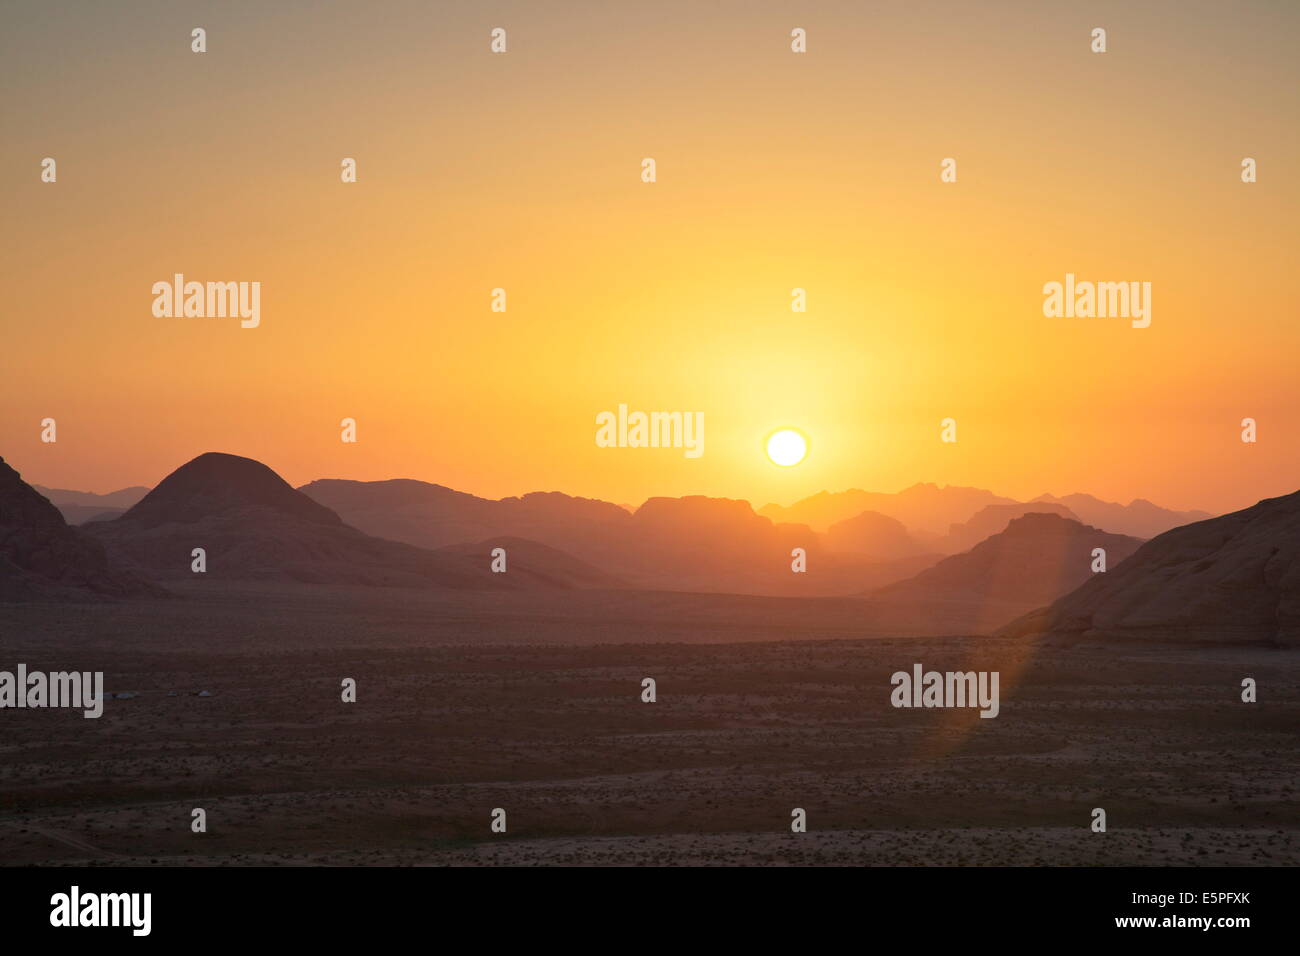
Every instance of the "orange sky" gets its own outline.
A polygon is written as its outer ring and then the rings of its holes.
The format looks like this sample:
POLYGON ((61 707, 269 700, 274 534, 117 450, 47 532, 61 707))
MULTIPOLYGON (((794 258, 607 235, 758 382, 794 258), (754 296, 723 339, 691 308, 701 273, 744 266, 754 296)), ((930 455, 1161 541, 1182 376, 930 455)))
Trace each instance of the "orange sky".
POLYGON ((296 485, 320 477, 415 477, 493 497, 549 489, 636 504, 649 495, 705 494, 787 502, 824 489, 896 490, 917 481, 976 485, 1018 497, 1077 491, 1222 512, 1298 488, 1296 243, 1300 8, 1281 4, 1089 4, 1082 12, 1040 3, 593 4, 157 4, 7 5, 3 14, 0 172, 5 272, 0 453, 32 482, 94 491, 153 482, 203 450, 262 459, 296 485), (1151 281, 1153 320, 1044 318, 1042 285, 1069 272, 1083 279, 1151 281), (194 280, 262 282, 262 321, 153 317, 151 285, 179 271, 194 280), (594 416, 618 407, 704 412, 705 451, 597 448, 594 416), (813 449, 804 464, 783 470, 765 460, 763 438, 782 424, 804 429, 813 449), (488 53, 493 26, 508 29, 509 53, 488 53), (1259 160, 1259 183, 1239 182, 1243 156, 1259 160), (808 30, 808 54, 788 51, 793 26, 808 30), (358 159, 358 183, 339 182, 341 158, 358 159), (189 52, 192 27, 208 29, 208 53, 189 52), (1092 27, 1108 29, 1108 53, 1089 52, 1092 27), (358 419, 358 443, 339 441, 341 418, 358 419), (958 182, 939 182, 939 161, 957 158, 958 182), (1259 420, 1258 444, 1239 441, 1245 416, 1259 420), (58 183, 39 182, 43 157, 57 158, 58 183), (58 443, 40 442, 42 418, 58 420, 58 443), (957 419, 958 442, 940 442, 939 421, 957 419), (508 312, 489 311, 492 288, 508 290, 508 312), (658 161, 658 182, 639 181, 644 156, 658 161), (790 312, 793 287, 807 289, 808 312, 790 312))

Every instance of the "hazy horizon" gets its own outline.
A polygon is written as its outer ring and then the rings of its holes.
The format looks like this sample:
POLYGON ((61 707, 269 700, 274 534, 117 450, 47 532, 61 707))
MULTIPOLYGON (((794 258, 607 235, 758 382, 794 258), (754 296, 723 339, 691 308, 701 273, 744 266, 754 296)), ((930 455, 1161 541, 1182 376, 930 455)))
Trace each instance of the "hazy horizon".
MULTIPOLYGON (((1048 489, 1023 498, 1008 494, 996 488, 980 488, 976 486, 930 481, 922 479, 900 487, 890 489, 855 485, 842 488, 822 488, 789 500, 759 500, 741 495, 708 495, 704 497, 727 498, 749 502, 755 511, 769 504, 787 507, 821 494, 838 494, 855 491, 879 494, 899 494, 917 485, 932 485, 939 488, 973 488, 1024 502, 1031 502, 1044 494, 1063 499, 1074 494, 1090 495, 1103 501, 1110 501, 1085 489, 1048 489)), ((573 497, 596 498, 590 495, 577 495, 563 488, 541 487, 495 496, 484 495, 472 489, 457 487, 435 479, 404 475, 394 475, 387 478, 352 478, 335 475, 322 475, 297 481, 280 474, 294 489, 303 487, 314 481, 359 481, 366 482, 404 480, 436 485, 490 500, 522 496, 532 493, 563 493, 573 497)), ((149 481, 137 481, 110 488, 91 488, 56 485, 22 473, 22 469, 16 468, 28 484, 53 490, 101 495, 105 495, 135 487, 153 488, 168 475, 149 481)), ((1176 507, 1165 502, 1140 495, 1135 498, 1113 502, 1127 506, 1138 500, 1144 500, 1161 507, 1176 511, 1203 511, 1213 514, 1230 512, 1213 512, 1201 507, 1176 507)), ((682 495, 650 495, 645 498, 634 500, 597 499, 625 506, 638 507, 648 498, 661 497, 692 497, 695 493, 688 492, 682 495)), ((250 457, 232 452, 219 452, 245 458, 250 457)), ((279 473, 271 462, 261 462, 274 470, 279 473)), ((198 455, 177 464, 178 468, 198 455)))

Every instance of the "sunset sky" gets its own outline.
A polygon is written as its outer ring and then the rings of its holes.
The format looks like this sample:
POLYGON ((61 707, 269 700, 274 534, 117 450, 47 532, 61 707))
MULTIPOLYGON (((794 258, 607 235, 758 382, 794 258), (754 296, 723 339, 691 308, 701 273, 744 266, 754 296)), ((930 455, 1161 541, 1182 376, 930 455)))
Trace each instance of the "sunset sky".
POLYGON ((102 492, 156 481, 204 450, 259 458, 296 485, 318 478, 417 478, 492 497, 549 489, 634 504, 651 495, 703 494, 787 503, 824 489, 897 490, 918 481, 981 486, 1016 497, 1077 492, 1220 512, 1300 489, 1300 298, 1296 276, 1300 173, 1300 5, 1284 3, 433 3, 8 3, 0 14, 0 185, 5 273, 0 396, 0 454, 32 483, 102 492), (1134 330, 1127 319, 1044 318, 1042 286, 1070 272, 1089 280, 1152 282, 1152 326, 1134 330), (261 327, 241 330, 238 318, 155 318, 151 285, 178 272, 193 280, 261 282, 261 327), (706 450, 597 448, 595 416, 618 408, 704 412, 706 450), (808 434, 810 457, 785 470, 766 460, 764 438, 783 425, 808 434), (490 29, 508 30, 508 53, 489 53, 490 29), (357 158, 358 183, 340 183, 342 158, 357 158), (1242 157, 1258 160, 1258 183, 1240 182, 1242 157), (1257 444, 1239 440, 1243 417, 1259 420, 1257 444), (1090 52, 1090 30, 1108 30, 1108 53, 1090 52), (358 420, 358 443, 340 442, 342 418, 358 420), (958 182, 940 183, 942 158, 958 160, 958 182), (807 29, 808 53, 790 52, 792 28, 807 29), (957 419, 958 442, 940 442, 940 420, 957 419), (58 443, 40 442, 44 417, 58 420, 58 443), (192 28, 207 29, 207 53, 190 52, 192 28), (57 183, 40 182, 42 158, 57 159, 57 183), (656 159, 658 182, 641 183, 641 158, 656 159), (493 288, 507 289, 508 312, 489 311, 493 288), (807 313, 790 311, 794 287, 807 289, 807 313))

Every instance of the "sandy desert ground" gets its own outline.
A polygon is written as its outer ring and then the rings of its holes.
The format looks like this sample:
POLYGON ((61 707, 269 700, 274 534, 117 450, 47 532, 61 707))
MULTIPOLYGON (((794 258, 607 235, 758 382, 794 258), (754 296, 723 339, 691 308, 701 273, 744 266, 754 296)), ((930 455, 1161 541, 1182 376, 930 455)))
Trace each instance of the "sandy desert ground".
POLYGON ((107 703, 99 721, 63 710, 7 710, 0 739, 0 864, 358 865, 382 864, 1293 865, 1300 861, 1297 730, 1300 726, 1300 651, 1253 647, 1145 645, 1050 647, 1020 640, 872 636, 857 602, 633 592, 441 595, 411 591, 249 590, 235 594, 187 588, 175 600, 65 606, 0 606, 4 668, 104 670, 107 690, 139 695, 107 703), (971 711, 895 709, 889 705, 890 674, 916 662, 938 670, 996 669, 1002 674, 1001 714, 985 721, 971 711), (1240 680, 1259 681, 1259 703, 1240 702, 1240 680), (490 813, 499 806, 507 811, 507 833, 490 832, 490 813), (809 833, 789 832, 794 807, 806 809, 809 833), (1108 832, 1090 832, 1091 809, 1107 809, 1108 832), (358 702, 340 702, 342 678, 357 679, 358 702), (643 677, 657 679, 658 702, 640 701, 643 677), (208 833, 189 830, 194 807, 207 811, 208 833))

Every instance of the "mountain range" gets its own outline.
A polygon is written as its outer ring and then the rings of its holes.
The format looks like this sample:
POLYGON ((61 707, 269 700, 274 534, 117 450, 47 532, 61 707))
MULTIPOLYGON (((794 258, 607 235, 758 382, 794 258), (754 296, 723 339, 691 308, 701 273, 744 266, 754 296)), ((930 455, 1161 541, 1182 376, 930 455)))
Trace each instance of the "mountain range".
POLYGON ((915 536, 941 537, 955 524, 964 522, 987 505, 1015 505, 1016 501, 983 489, 919 483, 897 493, 870 492, 856 489, 835 493, 824 491, 786 506, 766 504, 757 512, 775 521, 803 523, 819 532, 868 510, 899 520, 915 536))
POLYGON ((1031 504, 1050 503, 1065 506, 1083 522, 1115 532, 1143 538, 1150 538, 1173 528, 1213 517, 1205 511, 1171 511, 1144 499, 1135 499, 1127 505, 1103 501, 1091 495, 1078 493, 1060 497, 1045 494, 1033 499, 1031 504))
POLYGON ((929 560, 875 560, 868 555, 831 553, 806 526, 779 524, 756 514, 746 501, 698 496, 650 498, 632 512, 612 503, 553 492, 490 500, 425 482, 404 479, 374 482, 317 480, 298 489, 305 495, 339 513, 346 522, 368 533, 432 549, 503 536, 522 537, 586 560, 637 588, 805 596, 845 595, 867 586, 903 579, 925 565, 929 560), (791 572, 792 550, 800 547, 807 553, 809 574, 791 572))
POLYGON ((1143 499, 1136 499, 1127 505, 1103 501, 1087 494, 1073 494, 1060 498, 1044 494, 1030 502, 1021 502, 977 488, 919 483, 897 493, 869 492, 857 489, 834 493, 824 491, 787 506, 766 504, 758 512, 776 521, 804 523, 819 532, 868 510, 896 519, 922 540, 938 540, 950 534, 954 525, 966 524, 978 511, 991 506, 1013 507, 1038 503, 1062 506, 1082 522, 1115 533, 1147 538, 1171 528, 1210 517, 1207 512, 1179 512, 1159 507, 1143 499))
POLYGON ((83 531, 159 579, 192 577, 193 549, 203 548, 207 580, 280 580, 336 585, 431 587, 466 589, 510 589, 536 587, 609 586, 616 581, 610 576, 570 557, 556 573, 549 570, 549 555, 537 551, 514 555, 503 575, 490 570, 490 547, 476 554, 462 549, 430 550, 371 536, 345 524, 338 514, 294 489, 263 463, 233 455, 206 453, 180 467, 119 518, 86 524, 83 531))
POLYGON ((1075 639, 1124 637, 1295 643, 1300 623, 1296 554, 1300 540, 1300 494, 1266 500, 1247 510, 1156 531, 1179 514, 1139 499, 1125 506, 1079 494, 1020 503, 981 489, 916 485, 894 496, 856 491, 814 496, 786 509, 768 505, 757 514, 746 501, 698 496, 649 499, 636 509, 549 491, 494 501, 421 481, 314 481, 296 490, 266 465, 237 455, 206 453, 183 465, 141 496, 137 487, 105 496, 45 489, 66 507, 119 507, 139 495, 121 514, 72 528, 51 501, 0 460, 0 600, 163 596, 174 581, 193 581, 193 549, 204 549, 207 580, 486 590, 575 589, 672 590, 779 596, 836 596, 861 602, 864 626, 875 632, 1045 634, 1075 639), (1116 524, 1156 534, 1151 540, 1113 531, 1116 524), (493 554, 506 554, 507 574, 492 571, 493 554), (1093 566, 1098 547, 1105 550, 1105 573, 1093 566), (778 519, 802 515, 819 526, 778 519), (793 573, 795 554, 807 571, 793 573))

